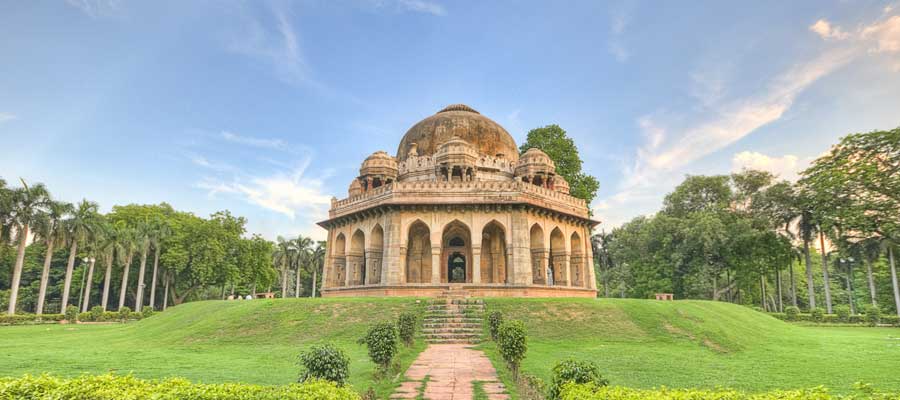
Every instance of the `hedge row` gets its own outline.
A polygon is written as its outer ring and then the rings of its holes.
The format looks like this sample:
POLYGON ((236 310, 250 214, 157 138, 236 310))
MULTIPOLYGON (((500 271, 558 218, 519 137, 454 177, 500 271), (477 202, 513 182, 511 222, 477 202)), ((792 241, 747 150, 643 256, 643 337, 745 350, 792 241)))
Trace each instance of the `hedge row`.
MULTIPOLYGON (((0 315, 0 325, 22 325, 49 324, 58 323, 66 318, 64 314, 43 314, 39 316, 34 314, 24 314, 6 315, 0 315)), ((88 312, 78 314, 77 320, 83 322, 117 322, 122 320, 121 313, 113 311, 107 311, 100 314, 88 312)), ((137 312, 129 312, 127 320, 139 320, 147 317, 147 315, 137 312)))
POLYGON ((839 395, 829 393, 827 389, 820 387, 815 389, 778 391, 754 394, 724 389, 711 390, 691 389, 637 389, 618 387, 596 386, 592 384, 574 384, 570 383, 563 386, 560 398, 562 400, 854 400, 859 399, 884 400, 900 398, 899 394, 878 393, 866 386, 862 386, 857 394, 839 395))
POLYGON ((0 399, 109 400, 130 400, 147 399, 170 400, 182 399, 201 400, 278 400, 282 399, 297 400, 317 399, 326 400, 358 400, 360 396, 348 388, 340 388, 331 383, 323 381, 309 381, 305 383, 280 386, 265 386, 246 384, 193 384, 186 380, 177 378, 161 380, 144 380, 129 376, 102 375, 96 376, 86 376, 68 379, 45 375, 39 376, 26 376, 19 378, 0 378, 0 399))
MULTIPOLYGON (((861 314, 847 316, 845 320, 836 314, 826 314, 822 316, 822 320, 818 321, 811 313, 801 313, 795 316, 791 320, 786 313, 768 313, 772 316, 779 319, 792 322, 810 322, 828 324, 867 324, 868 322, 865 315, 861 314)), ((888 325, 900 327, 900 317, 893 315, 880 315, 880 325, 888 325)))

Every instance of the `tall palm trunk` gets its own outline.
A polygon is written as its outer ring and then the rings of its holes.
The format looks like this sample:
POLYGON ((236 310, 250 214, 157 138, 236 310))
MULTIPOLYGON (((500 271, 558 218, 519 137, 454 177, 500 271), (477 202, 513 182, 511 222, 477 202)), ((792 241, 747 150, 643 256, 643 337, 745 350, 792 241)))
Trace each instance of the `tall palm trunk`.
POLYGON ((282 291, 282 298, 286 298, 287 294, 287 268, 286 263, 284 260, 282 263, 282 283, 281 287, 282 291))
POLYGON ((316 266, 313 270, 312 288, 311 292, 311 296, 312 298, 316 297, 317 279, 317 274, 318 266, 316 266))
POLYGON ((131 252, 129 252, 126 258, 126 263, 123 270, 123 274, 118 309, 122 309, 125 305, 125 300, 127 289, 129 273, 130 266, 132 262, 132 258, 133 256, 131 252))
POLYGON ((74 264, 78 245, 77 240, 73 239, 69 254, 66 270, 60 312, 64 313, 68 305, 74 264))
POLYGON ((38 315, 42 315, 44 306, 47 288, 49 280, 49 273, 54 247, 54 240, 48 240, 47 247, 41 278, 39 290, 38 300, 35 313, 38 315))
POLYGON ((102 300, 101 304, 104 311, 107 311, 107 307, 110 287, 111 285, 111 277, 113 258, 111 251, 106 260, 106 266, 104 283, 104 287, 102 296, 102 300))
POLYGON ((10 290, 10 298, 8 308, 8 314, 11 315, 15 314, 18 293, 24 262, 25 251, 27 238, 29 231, 29 227, 26 223, 22 228, 20 235, 21 236, 18 247, 16 260, 14 266, 10 290))
POLYGON ((765 282, 766 278, 764 273, 760 275, 760 285, 761 305, 764 311, 769 311, 767 304, 766 297, 766 287, 765 282))
POLYGON ((164 312, 167 308, 168 299, 169 297, 169 292, 170 280, 168 277, 165 279, 165 283, 164 296, 162 309, 164 312))
POLYGON ((140 312, 143 305, 144 279, 146 268, 147 254, 149 250, 148 246, 145 245, 142 250, 141 257, 141 261, 139 271, 138 284, 136 297, 135 302, 135 311, 140 312))
POLYGON ((870 295, 871 302, 873 306, 877 306, 876 296, 876 292, 873 275, 871 263, 869 259, 863 259, 866 266, 867 278, 870 295))
POLYGON ((853 279, 853 270, 852 263, 848 263, 847 284, 848 299, 851 315, 855 315, 856 311, 854 303, 854 298, 852 281, 853 279))
POLYGON ((776 307, 778 312, 783 312, 783 295, 782 280, 780 268, 776 267, 776 284, 777 298, 776 307))
POLYGON ((789 264, 789 273, 791 288, 792 306, 797 307, 798 302, 797 301, 797 294, 796 277, 794 273, 794 269, 793 267, 794 263, 792 260, 789 264))
POLYGON ((811 261, 810 244, 808 239, 804 238, 803 243, 804 248, 805 264, 807 281, 808 297, 808 302, 809 310, 811 311, 816 308, 816 303, 814 287, 814 282, 811 261))
POLYGON ((823 275, 824 287, 826 306, 826 311, 829 315, 833 313, 832 308, 832 303, 830 287, 830 280, 828 270, 828 263, 827 256, 824 243, 824 233, 820 231, 819 233, 820 239, 820 244, 822 252, 821 254, 822 262, 822 271, 823 275))
POLYGON ((90 294, 93 281, 93 275, 95 263, 96 260, 92 258, 89 265, 88 272, 84 289, 84 299, 82 308, 81 312, 85 312, 89 309, 90 299, 90 294))
POLYGON ((900 317, 900 288, 898 288, 898 281, 895 263, 894 259, 893 248, 889 246, 889 256, 891 271, 892 284, 894 296, 895 303, 895 307, 898 317, 900 317))
POLYGON ((301 283, 300 267, 298 263, 298 267, 296 271, 295 284, 295 297, 298 298, 300 297, 301 283))
POLYGON ((152 276, 151 283, 150 293, 149 304, 151 308, 155 308, 155 295, 157 283, 158 265, 159 255, 159 251, 158 246, 154 248, 154 259, 152 276))

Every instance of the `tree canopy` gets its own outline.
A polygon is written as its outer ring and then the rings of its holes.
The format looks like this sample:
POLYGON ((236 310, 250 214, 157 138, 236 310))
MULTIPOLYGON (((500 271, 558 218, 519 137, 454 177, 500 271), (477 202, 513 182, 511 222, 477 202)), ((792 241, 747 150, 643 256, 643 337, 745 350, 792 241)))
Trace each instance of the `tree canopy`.
POLYGON ((574 142, 560 126, 554 124, 532 130, 528 132, 526 141, 519 148, 521 154, 532 148, 537 148, 545 152, 554 162, 556 166, 556 173, 562 176, 570 184, 570 194, 575 197, 584 199, 589 205, 593 200, 599 187, 597 179, 591 175, 585 174, 582 170, 582 162, 577 147, 574 142))

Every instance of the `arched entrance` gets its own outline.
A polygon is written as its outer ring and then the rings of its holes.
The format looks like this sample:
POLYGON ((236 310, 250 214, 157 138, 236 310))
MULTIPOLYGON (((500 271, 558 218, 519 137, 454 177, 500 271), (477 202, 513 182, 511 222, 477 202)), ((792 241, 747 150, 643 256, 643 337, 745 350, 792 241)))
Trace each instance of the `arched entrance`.
POLYGON ((503 227, 496 221, 492 221, 485 226, 482 233, 481 252, 481 283, 507 283, 507 258, 506 237, 503 227))
POLYGON ((460 221, 456 220, 445 226, 442 237, 442 254, 441 283, 467 283, 471 282, 472 272, 472 264, 467 260, 472 260, 471 249, 471 235, 468 227, 460 221), (453 273, 460 267, 462 268, 461 273, 457 272, 455 277, 453 273))
POLYGON ((431 280, 431 267, 432 255, 429 227, 420 221, 416 221, 409 229, 407 244, 406 279, 406 283, 429 283, 431 280))

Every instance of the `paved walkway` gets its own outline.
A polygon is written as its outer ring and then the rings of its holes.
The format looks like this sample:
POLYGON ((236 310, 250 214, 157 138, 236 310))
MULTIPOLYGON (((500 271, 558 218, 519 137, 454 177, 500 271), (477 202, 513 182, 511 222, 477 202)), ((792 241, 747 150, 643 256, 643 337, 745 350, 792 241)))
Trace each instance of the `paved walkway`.
POLYGON ((490 399, 504 400, 509 398, 502 383, 499 382, 496 371, 487 357, 480 351, 472 349, 469 344, 431 344, 418 357, 406 372, 406 377, 409 381, 403 383, 391 397, 393 399, 415 399, 421 392, 425 400, 471 400, 474 396, 474 383, 478 381, 483 382, 482 387, 490 399))

